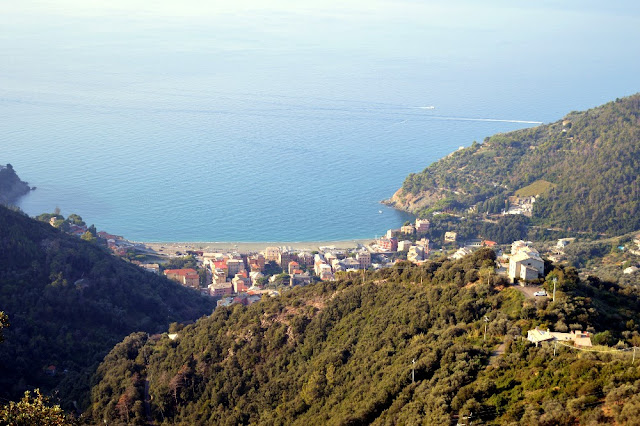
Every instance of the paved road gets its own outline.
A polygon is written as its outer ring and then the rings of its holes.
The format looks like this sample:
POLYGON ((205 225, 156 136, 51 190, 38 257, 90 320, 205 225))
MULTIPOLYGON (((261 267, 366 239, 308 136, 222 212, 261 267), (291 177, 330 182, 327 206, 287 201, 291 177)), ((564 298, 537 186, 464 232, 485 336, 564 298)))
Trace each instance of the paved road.
POLYGON ((496 349, 492 351, 490 356, 489 363, 491 365, 493 365, 497 363, 497 361, 498 357, 504 354, 506 347, 506 342, 502 342, 496 349))
POLYGON ((514 288, 515 288, 519 291, 528 299, 542 299, 545 297, 538 296, 534 296, 534 292, 540 291, 544 289, 543 288, 539 286, 526 286, 524 287, 519 285, 515 285, 514 288))

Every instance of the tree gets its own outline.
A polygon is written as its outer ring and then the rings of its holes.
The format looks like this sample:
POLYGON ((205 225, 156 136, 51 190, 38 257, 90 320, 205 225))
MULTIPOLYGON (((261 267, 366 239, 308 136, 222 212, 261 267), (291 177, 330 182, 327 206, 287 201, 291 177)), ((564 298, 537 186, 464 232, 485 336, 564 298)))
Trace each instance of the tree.
POLYGON ((63 410, 57 405, 49 406, 49 399, 41 394, 39 389, 35 389, 33 398, 30 391, 26 391, 22 399, 18 402, 11 401, 8 405, 0 408, 0 423, 14 426, 44 425, 61 426, 77 424, 76 422, 66 417, 63 410))
POLYGON ((90 231, 86 231, 81 237, 81 239, 92 243, 96 241, 96 239, 92 234, 90 231))

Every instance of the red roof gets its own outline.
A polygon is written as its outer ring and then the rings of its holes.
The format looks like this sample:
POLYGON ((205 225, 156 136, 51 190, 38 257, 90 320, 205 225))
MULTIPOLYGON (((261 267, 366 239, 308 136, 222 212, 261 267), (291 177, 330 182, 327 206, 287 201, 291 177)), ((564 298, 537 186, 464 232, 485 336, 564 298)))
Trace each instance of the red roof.
POLYGON ((216 269, 228 269, 227 265, 226 260, 222 260, 220 261, 215 261, 213 262, 216 269))
POLYGON ((483 244, 489 247, 492 247, 498 244, 494 241, 486 240, 482 242, 484 243, 483 244))

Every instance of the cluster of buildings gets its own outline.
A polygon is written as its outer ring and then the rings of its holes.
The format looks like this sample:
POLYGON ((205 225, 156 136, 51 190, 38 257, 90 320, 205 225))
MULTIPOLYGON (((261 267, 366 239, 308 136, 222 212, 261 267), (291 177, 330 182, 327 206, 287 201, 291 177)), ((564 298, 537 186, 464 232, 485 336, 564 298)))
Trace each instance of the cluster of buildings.
MULTIPOLYGON (((277 296, 278 292, 272 287, 306 285, 315 280, 333 280, 337 272, 367 269, 377 266, 372 261, 372 254, 367 248, 361 247, 354 250, 340 249, 332 247, 321 247, 319 251, 300 250, 296 251, 286 247, 266 247, 262 252, 249 254, 192 252, 200 262, 209 282, 207 288, 200 288, 200 276, 195 269, 172 269, 163 271, 165 276, 183 285, 199 289, 209 295, 222 298, 220 304, 237 303, 250 304, 260 299, 264 294, 277 296)), ((140 266, 152 272, 156 272, 157 264, 141 264, 140 266)))
POLYGON ((536 197, 534 196, 520 197, 516 196, 512 196, 507 199, 508 208, 502 212, 503 215, 512 214, 521 214, 528 217, 532 217, 533 206, 536 201, 536 197))
POLYGON ((430 222, 426 219, 416 219, 415 224, 407 224, 398 229, 389 229, 383 237, 376 239, 375 244, 371 246, 371 250, 376 253, 399 252, 407 252, 407 260, 417 263, 421 262, 427 259, 429 254, 429 239, 424 238, 414 241, 407 238, 426 233, 430 227, 430 222))

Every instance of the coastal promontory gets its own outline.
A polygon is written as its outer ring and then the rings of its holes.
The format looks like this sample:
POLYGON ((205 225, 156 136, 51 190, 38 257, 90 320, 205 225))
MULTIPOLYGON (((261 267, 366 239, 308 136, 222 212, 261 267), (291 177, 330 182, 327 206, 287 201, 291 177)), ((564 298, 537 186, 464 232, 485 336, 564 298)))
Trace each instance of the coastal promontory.
POLYGON ((640 229, 640 93, 585 111, 570 113, 556 122, 526 129, 494 135, 463 149, 458 150, 430 165, 421 172, 408 175, 400 189, 386 203, 422 217, 431 217, 442 213, 456 216, 487 215, 504 213, 525 214, 532 218, 533 223, 546 226, 616 235, 640 229))
POLYGON ((22 196, 28 193, 32 189, 28 184, 28 183, 21 180, 16 173, 11 164, 4 166, 0 165, 0 204, 13 204, 22 196))

